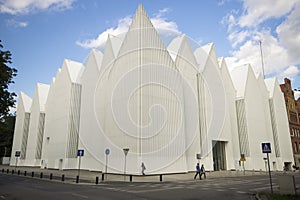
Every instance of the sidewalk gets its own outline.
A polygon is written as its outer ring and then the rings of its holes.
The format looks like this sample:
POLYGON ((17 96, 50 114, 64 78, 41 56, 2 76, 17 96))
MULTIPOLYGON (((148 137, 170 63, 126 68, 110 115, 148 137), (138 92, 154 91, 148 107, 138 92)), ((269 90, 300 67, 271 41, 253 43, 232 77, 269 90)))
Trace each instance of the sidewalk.
MULTIPOLYGON (((128 182, 132 181, 133 182, 175 182, 180 181, 193 180, 195 172, 184 173, 176 174, 160 174, 141 176, 143 175, 131 175, 127 174, 124 178, 124 174, 108 174, 106 175, 100 172, 89 171, 85 170, 80 170, 80 176, 79 182, 84 183, 91 183, 95 184, 97 177, 99 184, 104 178, 104 181, 113 182, 128 182)), ((21 166, 16 168, 13 166, 4 165, 0 165, 0 173, 5 173, 12 174, 12 173, 17 174, 19 170, 19 176, 25 176, 25 170, 27 176, 31 177, 33 171, 33 176, 37 178, 41 177, 45 179, 50 179, 50 174, 52 174, 52 179, 54 180, 61 181, 63 177, 65 182, 75 182, 78 175, 78 170, 66 170, 46 169, 42 169, 38 167, 27 167, 21 166)), ((216 171, 212 172, 206 172, 207 178, 212 179, 210 178, 231 177, 254 176, 268 174, 264 171, 245 171, 245 176, 243 171, 216 171)))

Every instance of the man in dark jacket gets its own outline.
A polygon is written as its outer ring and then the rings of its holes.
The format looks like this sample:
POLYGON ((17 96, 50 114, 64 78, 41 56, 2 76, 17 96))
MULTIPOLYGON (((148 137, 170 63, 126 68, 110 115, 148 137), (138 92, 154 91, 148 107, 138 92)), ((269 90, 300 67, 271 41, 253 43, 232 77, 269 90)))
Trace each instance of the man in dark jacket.
POLYGON ((197 176, 199 173, 199 179, 201 179, 201 176, 199 163, 197 163, 196 168, 196 173, 194 177, 195 180, 197 176))

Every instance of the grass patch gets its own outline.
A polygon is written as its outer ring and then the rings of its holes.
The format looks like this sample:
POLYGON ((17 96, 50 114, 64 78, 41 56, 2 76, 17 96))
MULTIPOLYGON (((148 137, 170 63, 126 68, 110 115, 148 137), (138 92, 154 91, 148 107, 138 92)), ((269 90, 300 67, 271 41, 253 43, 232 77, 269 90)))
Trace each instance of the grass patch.
POLYGON ((265 194, 259 194, 260 198, 266 200, 300 200, 300 196, 298 195, 283 195, 274 193, 272 194, 268 193, 268 194, 263 193, 265 194))

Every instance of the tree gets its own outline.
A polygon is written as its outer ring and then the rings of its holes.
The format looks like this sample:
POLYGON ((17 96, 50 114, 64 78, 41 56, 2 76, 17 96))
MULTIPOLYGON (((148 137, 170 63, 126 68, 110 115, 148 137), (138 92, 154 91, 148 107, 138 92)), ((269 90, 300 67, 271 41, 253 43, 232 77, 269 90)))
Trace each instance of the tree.
POLYGON ((17 95, 15 93, 8 90, 10 84, 14 84, 13 77, 17 76, 17 71, 15 68, 8 66, 12 63, 11 59, 11 55, 10 51, 1 50, 4 49, 0 39, 0 157, 5 156, 11 156, 11 150, 14 130, 15 122, 15 116, 9 114, 10 108, 14 107, 16 100, 13 98, 17 95))
POLYGON ((6 157, 10 157, 12 148, 13 136, 14 132, 15 120, 16 117, 12 115, 8 115, 3 117, 2 117, 0 121, 0 158, 6 156, 6 157))
POLYGON ((17 95, 13 92, 10 92, 8 89, 9 85, 14 83, 13 78, 17 75, 17 71, 15 68, 8 66, 12 63, 11 59, 11 55, 10 51, 1 50, 3 49, 2 41, 0 39, 0 119, 9 114, 10 108, 14 107, 16 100, 13 98, 17 95))

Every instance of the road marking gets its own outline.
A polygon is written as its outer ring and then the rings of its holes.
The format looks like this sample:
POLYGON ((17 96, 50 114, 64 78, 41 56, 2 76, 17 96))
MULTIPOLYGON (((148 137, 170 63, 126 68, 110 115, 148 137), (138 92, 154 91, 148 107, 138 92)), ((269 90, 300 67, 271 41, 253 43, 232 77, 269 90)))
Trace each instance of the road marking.
POLYGON ((183 187, 171 187, 169 188, 162 188, 152 189, 144 190, 132 191, 128 191, 126 192, 133 193, 140 193, 155 192, 168 190, 183 189, 183 187))
POLYGON ((6 199, 2 194, 1 197, 0 195, 1 199, 6 199))
MULTIPOLYGON (((261 190, 270 189, 270 186, 268 186, 264 187, 254 188, 250 189, 250 191, 257 191, 261 190)), ((277 186, 273 184, 273 188, 277 186)))
POLYGON ((240 191, 236 191, 236 193, 242 194, 246 194, 248 192, 240 191))
POLYGON ((88 199, 90 197, 83 195, 82 195, 75 193, 71 193, 71 195, 76 196, 82 198, 88 199))

